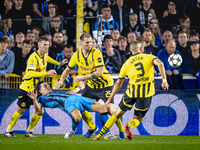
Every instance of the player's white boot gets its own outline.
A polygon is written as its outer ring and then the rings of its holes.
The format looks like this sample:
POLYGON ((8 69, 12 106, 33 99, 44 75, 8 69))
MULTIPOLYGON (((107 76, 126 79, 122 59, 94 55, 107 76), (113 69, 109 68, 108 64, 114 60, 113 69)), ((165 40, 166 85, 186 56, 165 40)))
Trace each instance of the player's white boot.
POLYGON ((76 131, 73 131, 72 129, 66 133, 64 137, 65 138, 70 138, 74 135, 76 131))

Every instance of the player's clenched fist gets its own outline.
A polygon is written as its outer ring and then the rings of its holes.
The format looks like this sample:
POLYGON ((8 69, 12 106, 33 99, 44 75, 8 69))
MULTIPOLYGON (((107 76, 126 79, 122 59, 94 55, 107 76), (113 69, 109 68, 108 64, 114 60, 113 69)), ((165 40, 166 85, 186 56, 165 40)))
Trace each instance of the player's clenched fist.
POLYGON ((63 82, 62 81, 58 81, 56 84, 57 88, 60 88, 63 84, 63 82))

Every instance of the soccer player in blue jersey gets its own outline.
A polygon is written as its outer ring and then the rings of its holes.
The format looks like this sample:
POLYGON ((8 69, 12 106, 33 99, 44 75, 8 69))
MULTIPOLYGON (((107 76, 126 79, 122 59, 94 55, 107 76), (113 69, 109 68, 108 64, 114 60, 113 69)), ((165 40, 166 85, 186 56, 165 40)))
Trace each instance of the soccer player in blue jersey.
POLYGON ((92 99, 76 95, 75 95, 79 90, 84 89, 85 85, 86 82, 82 82, 79 87, 70 91, 69 91, 65 94, 54 93, 48 84, 44 81, 39 81, 35 87, 35 92, 31 91, 27 94, 33 101, 34 107, 37 113, 38 110, 39 112, 43 110, 43 107, 54 108, 60 108, 70 113, 73 118, 72 121, 72 129, 65 134, 64 138, 70 138, 75 134, 77 127, 81 120, 83 111, 86 110, 90 112, 98 112, 102 114, 107 113, 107 109, 103 108, 101 104, 99 103, 94 99, 92 99))

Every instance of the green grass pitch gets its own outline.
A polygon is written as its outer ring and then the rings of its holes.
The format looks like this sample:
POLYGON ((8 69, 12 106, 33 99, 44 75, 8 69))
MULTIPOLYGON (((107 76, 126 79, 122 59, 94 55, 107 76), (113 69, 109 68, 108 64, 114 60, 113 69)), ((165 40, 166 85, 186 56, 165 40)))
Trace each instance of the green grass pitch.
MULTIPOLYGON (((100 141, 92 141, 90 137, 90 139, 82 139, 83 135, 74 135, 72 138, 68 139, 64 139, 64 135, 35 135, 38 137, 32 138, 26 138, 25 139, 24 134, 16 134, 17 137, 13 138, 5 138, 2 133, 1 135, 0 133, 0 150, 36 150, 119 150, 174 150, 199 150, 200 148, 200 136, 148 136, 140 135, 134 136, 132 140, 130 142, 126 139, 112 139, 106 140, 102 138, 100 141)), ((92 138, 95 137, 93 134, 92 138)))

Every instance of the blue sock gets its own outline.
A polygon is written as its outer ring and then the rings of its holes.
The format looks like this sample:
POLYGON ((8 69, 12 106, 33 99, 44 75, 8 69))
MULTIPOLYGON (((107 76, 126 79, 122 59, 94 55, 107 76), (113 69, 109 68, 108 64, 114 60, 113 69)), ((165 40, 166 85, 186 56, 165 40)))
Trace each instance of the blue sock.
MULTIPOLYGON (((109 119, 108 114, 101 114, 100 118, 101 120, 102 125, 104 126, 108 119, 109 119)), ((105 133, 110 132, 110 130, 109 130, 105 133)))
POLYGON ((72 119, 72 130, 75 131, 76 131, 77 127, 78 126, 80 122, 78 122, 78 123, 73 120, 75 119, 72 119))

